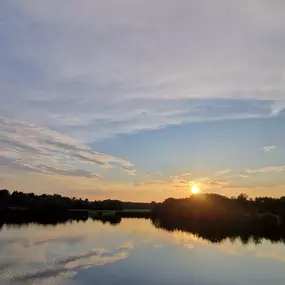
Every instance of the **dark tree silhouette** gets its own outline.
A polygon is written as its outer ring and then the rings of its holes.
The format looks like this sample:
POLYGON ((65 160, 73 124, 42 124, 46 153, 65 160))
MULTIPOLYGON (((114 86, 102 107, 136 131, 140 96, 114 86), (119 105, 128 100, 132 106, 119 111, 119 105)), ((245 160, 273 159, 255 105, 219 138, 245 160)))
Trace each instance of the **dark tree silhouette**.
POLYGON ((188 231, 213 242, 220 242, 226 238, 235 239, 239 237, 243 243, 247 243, 250 239, 257 243, 264 237, 273 241, 285 241, 285 196, 278 199, 274 198, 256 198, 255 200, 249 199, 246 194, 241 194, 237 197, 230 198, 215 194, 200 194, 198 195, 193 195, 189 198, 179 199, 168 198, 163 203, 157 204, 153 211, 152 221, 155 226, 161 228, 171 231, 178 230, 188 231))
POLYGON ((4 189, 0 191, 0 207, 1 209, 14 207, 18 208, 33 209, 37 210, 49 208, 68 209, 75 209, 112 210, 135 209, 152 209, 156 204, 155 202, 151 203, 128 202, 124 202, 117 200, 111 200, 111 199, 100 201, 90 201, 87 199, 80 199, 66 197, 56 194, 51 195, 45 194, 40 195, 36 195, 33 193, 26 193, 15 191, 10 194, 8 190, 4 189))

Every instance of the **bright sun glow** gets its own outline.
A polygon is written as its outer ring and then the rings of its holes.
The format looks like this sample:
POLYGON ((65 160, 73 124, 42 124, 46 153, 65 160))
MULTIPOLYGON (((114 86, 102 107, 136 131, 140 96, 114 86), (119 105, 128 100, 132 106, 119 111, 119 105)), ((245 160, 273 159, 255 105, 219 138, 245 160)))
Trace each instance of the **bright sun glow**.
POLYGON ((191 190, 193 194, 195 194, 199 193, 199 189, 197 185, 193 185, 191 190))

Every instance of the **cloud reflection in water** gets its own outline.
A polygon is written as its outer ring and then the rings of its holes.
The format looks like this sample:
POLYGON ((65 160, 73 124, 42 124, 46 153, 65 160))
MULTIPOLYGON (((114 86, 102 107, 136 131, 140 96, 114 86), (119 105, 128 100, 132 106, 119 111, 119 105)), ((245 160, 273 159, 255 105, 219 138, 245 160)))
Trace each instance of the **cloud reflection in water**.
POLYGON ((5 239, 0 242, 1 246, 0 271, 0 278, 1 284, 21 285, 36 284, 64 284, 68 279, 68 284, 74 284, 69 282, 77 275, 78 271, 90 268, 96 266, 102 266, 106 264, 113 263, 124 259, 129 256, 129 251, 132 247, 132 243, 125 243, 117 247, 117 249, 113 251, 109 250, 106 248, 93 248, 84 252, 79 252, 71 254, 61 254, 59 258, 52 259, 47 257, 48 245, 50 242, 55 243, 71 242, 71 244, 82 241, 82 237, 78 236, 79 237, 61 237, 31 242, 23 239, 14 239, 9 241, 5 239), (28 247, 30 258, 24 258, 21 250, 26 249, 28 244, 31 246, 28 247), (36 258, 34 257, 39 254, 41 258, 36 258), (19 254, 15 254, 18 248, 19 254))

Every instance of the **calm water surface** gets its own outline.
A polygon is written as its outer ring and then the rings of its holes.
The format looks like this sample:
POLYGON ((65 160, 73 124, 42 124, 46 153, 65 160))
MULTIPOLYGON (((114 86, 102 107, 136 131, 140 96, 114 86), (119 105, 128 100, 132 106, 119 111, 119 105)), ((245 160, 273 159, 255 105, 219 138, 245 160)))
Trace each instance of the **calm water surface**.
POLYGON ((268 285, 285 284, 285 245, 264 240, 258 245, 251 243, 244 245, 238 240, 234 242, 227 240, 219 244, 213 244, 188 233, 178 232, 168 232, 161 229, 156 229, 149 220, 137 219, 125 219, 115 226, 97 221, 75 222, 53 226, 46 226, 33 224, 21 226, 3 226, 0 233, 0 284, 13 284, 21 285, 26 284, 98 284, 191 284, 196 285, 219 284, 268 285))

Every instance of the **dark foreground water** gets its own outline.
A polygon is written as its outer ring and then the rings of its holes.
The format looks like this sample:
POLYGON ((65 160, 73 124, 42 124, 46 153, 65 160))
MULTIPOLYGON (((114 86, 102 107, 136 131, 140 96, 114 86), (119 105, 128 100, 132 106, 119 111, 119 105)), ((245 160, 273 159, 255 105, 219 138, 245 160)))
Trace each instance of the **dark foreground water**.
POLYGON ((0 234, 0 285, 13 284, 19 285, 28 284, 91 284, 138 284, 185 284, 200 285, 215 284, 269 285, 285 284, 285 243, 273 243, 263 239, 259 245, 251 241, 244 245, 239 239, 232 241, 228 239, 218 244, 214 244, 206 240, 201 239, 191 233, 171 232, 155 228, 149 220, 139 219, 125 219, 116 225, 104 224, 98 221, 75 222, 53 226, 31 224, 27 225, 16 226, 3 225, 0 234))

